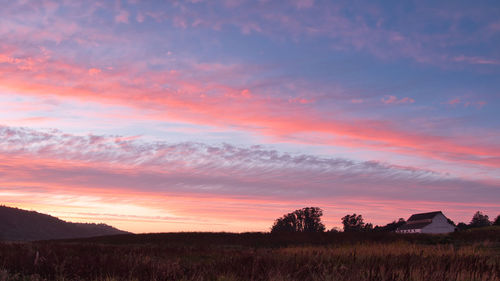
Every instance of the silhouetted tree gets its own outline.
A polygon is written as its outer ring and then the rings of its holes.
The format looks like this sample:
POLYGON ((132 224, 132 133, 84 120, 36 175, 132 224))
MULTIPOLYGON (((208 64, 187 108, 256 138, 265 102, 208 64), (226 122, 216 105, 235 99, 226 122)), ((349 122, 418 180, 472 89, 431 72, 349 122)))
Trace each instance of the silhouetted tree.
POLYGON ((372 231, 373 229, 373 224, 371 223, 366 223, 364 226, 364 231, 372 231))
POLYGON ((336 233, 340 232, 340 229, 336 227, 334 227, 327 232, 330 232, 336 233))
POLYGON ((394 221, 384 226, 376 226, 373 231, 389 232, 393 232, 397 230, 397 228, 405 224, 406 223, 405 219, 401 218, 399 218, 398 221, 394 221))
POLYGON ((500 226, 500 215, 498 215, 495 220, 494 219, 493 225, 498 226, 500 226))
POLYGON ((325 230, 325 226, 321 221, 321 217, 323 213, 321 209, 317 207, 306 207, 285 215, 281 218, 277 218, 270 232, 322 232, 325 230))
POLYGON ((362 215, 358 215, 354 214, 350 215, 348 214, 342 218, 342 223, 344 228, 344 232, 350 232, 367 231, 371 230, 373 228, 372 224, 365 224, 363 220, 362 215))
POLYGON ((458 226, 456 226, 458 231, 462 231, 468 229, 469 227, 468 225, 463 222, 461 222, 456 225, 458 226))
POLYGON ((471 226, 469 227, 479 227, 490 226, 491 224, 487 215, 482 214, 482 212, 478 211, 473 215, 473 217, 469 225, 471 226))

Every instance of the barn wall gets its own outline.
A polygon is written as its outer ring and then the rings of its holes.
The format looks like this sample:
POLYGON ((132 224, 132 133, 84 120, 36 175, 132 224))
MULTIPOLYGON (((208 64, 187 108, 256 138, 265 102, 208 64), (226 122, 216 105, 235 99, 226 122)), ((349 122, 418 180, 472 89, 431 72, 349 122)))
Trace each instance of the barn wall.
POLYGON ((448 223, 446 218, 443 214, 439 214, 434 217, 434 218, 431 224, 428 225, 423 228, 421 232, 424 233, 447 233, 454 232, 455 228, 454 226, 448 223))

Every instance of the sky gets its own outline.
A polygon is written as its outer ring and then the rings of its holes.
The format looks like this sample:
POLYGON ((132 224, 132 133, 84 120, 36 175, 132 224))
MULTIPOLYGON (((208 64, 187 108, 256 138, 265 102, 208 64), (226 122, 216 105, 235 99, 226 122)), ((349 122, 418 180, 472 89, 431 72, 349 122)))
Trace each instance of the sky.
POLYGON ((322 207, 327 228, 341 227, 340 217, 353 213, 362 214, 366 222, 382 225, 414 213, 440 210, 453 221, 468 223, 476 210, 495 218, 500 212, 500 7, 499 1, 370 1, 273 0, 99 1, 0 1, 0 204, 43 212, 74 222, 102 222, 132 232, 209 231, 269 231, 275 219, 296 209, 309 206, 322 207))

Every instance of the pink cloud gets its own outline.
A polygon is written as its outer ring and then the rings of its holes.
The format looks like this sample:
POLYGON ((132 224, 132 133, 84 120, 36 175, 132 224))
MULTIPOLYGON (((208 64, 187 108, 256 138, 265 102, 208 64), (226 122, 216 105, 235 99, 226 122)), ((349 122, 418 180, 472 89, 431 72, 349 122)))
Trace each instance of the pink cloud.
POLYGON ((249 22, 251 23, 246 23, 242 25, 241 30, 242 33, 247 35, 251 33, 252 33, 252 31, 261 33, 259 32, 263 31, 262 30, 260 26, 256 23, 249 22))
POLYGON ((140 12, 136 15, 136 21, 140 23, 144 22, 145 18, 144 14, 140 12))
POLYGON ((500 30, 500 21, 497 21, 492 23, 487 27, 492 31, 495 32, 499 32, 500 30))
POLYGON ((252 97, 252 95, 249 89, 245 89, 241 91, 241 95, 246 98, 248 98, 252 97))
POLYGON ((475 107, 479 109, 480 109, 486 105, 487 103, 484 101, 476 101, 464 100, 460 98, 455 98, 448 101, 447 104, 452 106, 454 107, 461 104, 464 107, 474 106, 475 107))
POLYGON ((475 103, 477 104, 476 105, 480 108, 481 108, 487 104, 485 101, 479 101, 475 103))
POLYGON ((101 69, 97 68, 91 68, 88 70, 88 74, 91 76, 97 75, 97 74, 101 73, 101 69))
MULTIPOLYGON (((274 194, 279 189, 287 189, 290 197, 300 196, 301 186, 307 185, 311 189, 319 188, 323 190, 317 196, 354 195, 357 191, 351 188, 360 188, 365 181, 372 182, 372 190, 363 192, 372 196, 385 196, 383 190, 375 190, 377 185, 395 184, 404 189, 403 181, 410 185, 420 185, 422 180, 429 185, 439 186, 448 184, 465 188, 459 192, 465 192, 469 183, 432 171, 410 167, 396 166, 374 161, 360 162, 336 158, 325 158, 309 155, 292 155, 258 147, 243 148, 230 145, 212 146, 199 143, 179 143, 173 144, 161 142, 150 143, 141 141, 139 137, 100 136, 96 135, 78 136, 54 130, 40 131, 18 128, 0 127, 0 156, 14 160, 1 166, 6 169, 13 168, 12 173, 4 178, 13 180, 17 177, 15 169, 25 166, 24 171, 30 171, 29 165, 23 161, 30 159, 33 164, 47 167, 46 171, 33 169, 33 176, 18 177, 26 181, 45 178, 54 180, 59 184, 73 181, 72 173, 80 171, 88 176, 71 184, 83 187, 99 186, 103 183, 113 186, 147 189, 166 188, 176 181, 195 186, 213 184, 219 186, 215 193, 223 191, 227 194, 249 194, 254 193, 265 196, 266 191, 260 189, 273 182, 275 189, 269 194, 274 194), (323 189, 324 185, 329 185, 333 179, 340 185, 334 190, 323 189), (314 183, 308 182, 308 178, 316 178, 314 183), (291 182, 279 183, 281 179, 286 179, 291 182), (116 177, 117 172, 126 178, 116 177), (253 183, 246 181, 250 178, 254 179, 253 183), (135 178, 144 173, 144 177, 135 178), (258 189, 251 191, 245 188, 258 189)), ((182 192, 181 186, 173 189, 182 192)), ((410 191, 402 190, 401 196, 410 191)), ((426 195, 415 190, 410 192, 426 195)), ((311 196, 315 196, 316 192, 310 192, 311 196)))
POLYGON ((494 65, 499 65, 500 63, 500 61, 493 59, 489 59, 480 57, 472 56, 467 56, 461 55, 453 58, 453 61, 458 62, 466 62, 471 64, 475 64, 494 65))
MULTIPOLYGON (((247 99, 252 98, 252 92, 248 89, 244 89, 238 92, 235 92, 231 89, 229 89, 227 93, 226 92, 225 97, 236 98, 243 98, 247 99)), ((202 94, 204 96, 202 97, 207 97, 207 96, 202 94)))
MULTIPOLYGON (((96 215, 103 220, 122 220, 130 223, 151 220, 158 223, 167 221, 193 223, 203 221, 209 224, 217 221, 224 223, 220 230, 242 231, 241 225, 251 223, 253 230, 262 230, 270 225, 274 219, 288 209, 305 204, 323 205, 331 214, 329 221, 338 220, 341 215, 353 209, 375 215, 371 210, 377 209, 378 221, 386 223, 393 219, 394 213, 403 214, 412 211, 407 208, 427 208, 433 206, 455 208, 467 205, 471 208, 488 206, 489 210, 500 207, 492 194, 495 187, 485 183, 454 178, 433 171, 407 167, 396 166, 374 161, 360 162, 345 159, 319 157, 311 155, 281 153, 259 147, 246 148, 229 145, 214 146, 197 143, 149 143, 137 138, 92 135, 78 136, 54 130, 38 131, 20 128, 0 127, 0 194, 4 201, 27 205, 33 204, 64 206, 73 213, 73 217, 88 218, 92 216, 73 212, 92 212, 92 206, 100 206, 103 214, 96 215), (120 205, 141 210, 123 217, 116 217, 120 205), (153 218, 153 213, 164 214, 153 218), (391 206, 389 210, 380 206, 391 206)), ((185 229, 177 223, 177 230, 185 229)))
POLYGON ((128 23, 129 21, 129 12, 128 12, 125 10, 120 10, 117 15, 116 14, 114 19, 116 23, 128 23))
POLYGON ((290 103, 306 104, 310 104, 315 102, 315 100, 314 99, 310 99, 303 97, 296 97, 294 98, 289 98, 288 101, 290 103))
MULTIPOLYGON (((195 27, 211 28, 215 30, 222 30, 222 26, 231 26, 239 28, 243 34, 259 33, 273 38, 280 37, 299 40, 305 37, 317 36, 331 40, 335 49, 365 51, 381 59, 385 60, 404 57, 413 59, 420 63, 445 65, 456 60, 443 51, 441 46, 452 45, 462 41, 464 36, 458 32, 442 34, 425 34, 425 32, 413 32, 403 35, 399 32, 383 28, 380 24, 375 28, 361 16, 353 18, 348 17, 340 11, 349 7, 345 3, 327 4, 323 3, 316 5, 314 0, 294 0, 289 4, 296 8, 304 10, 319 7, 315 12, 313 17, 305 11, 301 14, 293 15, 276 8, 272 1, 259 1, 259 5, 248 5, 249 2, 239 0, 225 3, 230 12, 224 17, 205 9, 201 12, 188 6, 179 3, 179 12, 173 22, 177 27, 186 28, 192 22, 190 26, 195 27), (246 14, 243 20, 240 16, 234 15, 246 14), (336 26, 332 30, 331 26, 336 26)), ((380 10, 372 5, 361 11, 381 17, 380 10)), ((493 60, 466 60, 461 62, 486 64, 497 61, 493 60)), ((440 17, 439 13, 429 17, 440 17)))
POLYGON ((457 98, 453 99, 449 101, 448 100, 448 104, 453 105, 459 104, 461 102, 460 99, 461 98, 457 98))
POLYGON ((314 4, 314 0, 294 0, 295 4, 298 9, 307 8, 311 8, 314 4))
POLYGON ((414 103, 415 101, 414 99, 407 97, 406 97, 399 99, 395 96, 390 95, 386 95, 385 97, 381 99, 382 102, 386 104, 399 104, 414 103))
MULTIPOLYGON (((255 32, 274 38, 282 36, 298 40, 304 37, 317 36, 330 39, 335 48, 346 50, 353 49, 367 52, 381 59, 390 59, 403 57, 411 58, 420 63, 437 64, 443 65, 452 62, 463 62, 473 64, 499 64, 498 59, 459 55, 450 55, 443 46, 456 46, 467 42, 466 36, 458 30, 450 30, 445 33, 427 34, 418 30, 402 35, 400 32, 385 28, 380 24, 375 27, 361 15, 365 13, 380 18, 379 22, 383 21, 382 9, 376 5, 368 5, 364 7, 357 7, 362 14, 356 18, 347 17, 342 11, 351 8, 345 3, 317 3, 313 0, 293 0, 288 5, 301 9, 316 9, 313 16, 305 11, 303 13, 291 16, 286 9, 277 9, 274 1, 260 1, 256 4, 250 1, 233 0, 211 5, 222 9, 225 13, 223 18, 217 13, 218 9, 206 9, 202 1, 177 1, 170 3, 175 15, 171 20, 178 27, 211 28, 215 30, 222 30, 222 26, 233 26, 248 34, 255 32)), ((59 42, 63 40, 86 40, 79 36, 71 36, 77 33, 81 35, 82 31, 79 25, 70 20, 58 19, 59 23, 50 25, 59 27, 48 32, 46 26, 36 28, 21 24, 17 21, 8 22, 17 25, 15 29, 37 29, 31 33, 42 41, 50 38, 59 42)), ((91 17, 96 10, 103 9, 115 11, 115 23, 128 23, 130 15, 128 11, 110 2, 93 2, 85 4, 77 2, 68 2, 64 4, 68 12, 78 14, 85 10, 85 16, 91 17)), ((13 3, 4 8, 6 14, 12 11, 24 10, 18 15, 20 19, 41 17, 46 10, 42 5, 13 3)), ((159 22, 166 21, 169 17, 159 9, 148 8, 137 14, 136 20, 141 22, 148 16, 159 22)), ((448 13, 429 9, 425 19, 432 20, 445 18, 453 22, 460 19, 455 13, 448 13)), ((490 33, 478 32, 470 41, 481 42, 486 41, 490 33)), ((496 19, 487 25, 487 30, 496 31, 498 23, 496 19)), ((98 29, 84 34, 90 37, 99 34, 98 29)), ((57 9, 55 8, 47 9, 52 12, 57 9)))
MULTIPOLYGON (((0 75, 1 86, 21 94, 40 96, 54 96, 78 100, 99 102, 105 104, 119 104, 147 111, 158 120, 175 120, 213 126, 239 126, 246 123, 245 130, 253 130, 261 135, 282 138, 304 134, 321 134, 340 137, 346 141, 335 141, 336 145, 351 147, 365 147, 376 150, 397 149, 399 153, 405 153, 449 161, 467 162, 471 161, 489 166, 498 164, 495 158, 499 150, 493 145, 489 146, 460 143, 456 140, 397 129, 391 121, 375 121, 321 117, 321 112, 313 108, 306 108, 281 97, 269 97, 252 93, 252 99, 226 99, 236 93, 242 97, 249 94, 240 88, 216 82, 240 75, 239 69, 248 74, 248 67, 226 66, 219 64, 192 64, 190 69, 195 69, 201 76, 192 76, 193 71, 186 70, 170 75, 160 71, 145 71, 135 66, 122 67, 100 73, 101 79, 91 79, 87 76, 89 68, 59 60, 38 60, 36 55, 32 55, 34 63, 30 71, 19 71, 15 63, 7 63, 0 67, 0 73, 9 75, 0 75), (169 84, 168 89, 159 86, 169 84), (168 113, 163 110, 169 108, 168 113)), ((388 104, 401 104, 415 102, 409 97, 398 99, 394 96, 386 96, 382 101, 388 104)), ((329 139, 316 139, 317 143, 328 144, 329 139)))
POLYGON ((149 11, 145 13, 147 14, 146 15, 150 17, 155 20, 155 21, 159 23, 169 18, 168 17, 163 11, 149 11))
POLYGON ((179 16, 175 16, 173 19, 174 25, 176 26, 184 29, 188 27, 187 23, 185 19, 179 16))

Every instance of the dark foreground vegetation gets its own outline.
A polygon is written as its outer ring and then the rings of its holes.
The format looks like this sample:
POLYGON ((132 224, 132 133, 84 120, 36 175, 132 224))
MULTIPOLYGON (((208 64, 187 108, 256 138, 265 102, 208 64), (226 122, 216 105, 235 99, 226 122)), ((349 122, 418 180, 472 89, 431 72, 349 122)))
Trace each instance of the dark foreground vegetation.
POLYGON ((420 280, 424 281, 443 280, 500 280, 500 228, 493 226, 444 235, 424 235, 420 234, 402 235, 391 233, 337 233, 333 232, 315 233, 246 233, 242 234, 220 233, 176 233, 108 236, 84 239, 14 243, 0 243, 0 280, 357 280, 420 280))

